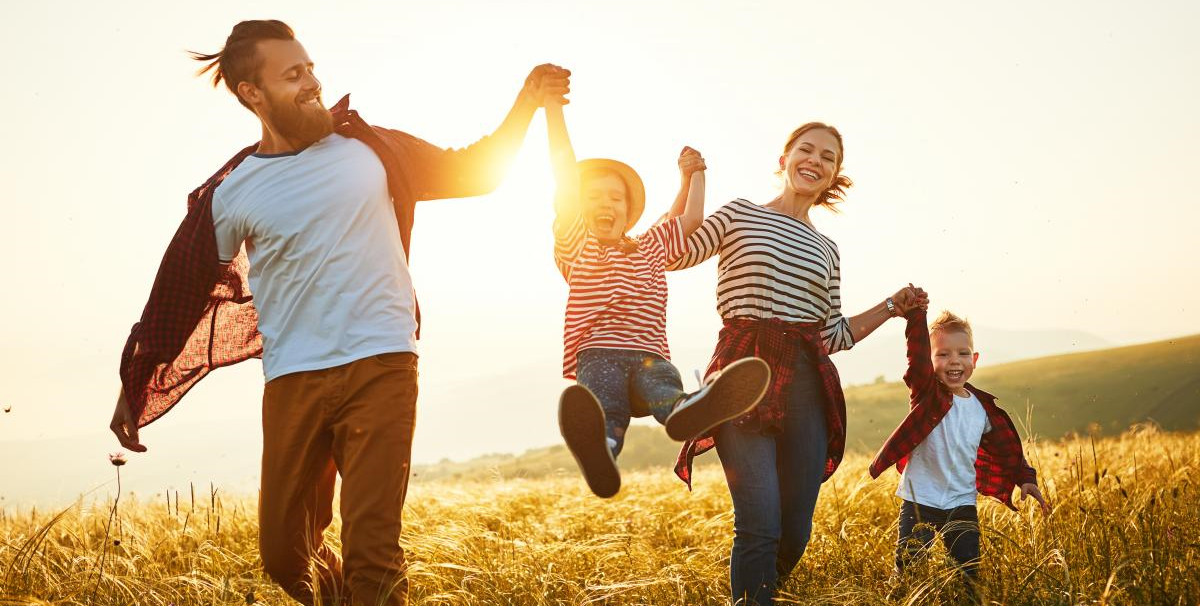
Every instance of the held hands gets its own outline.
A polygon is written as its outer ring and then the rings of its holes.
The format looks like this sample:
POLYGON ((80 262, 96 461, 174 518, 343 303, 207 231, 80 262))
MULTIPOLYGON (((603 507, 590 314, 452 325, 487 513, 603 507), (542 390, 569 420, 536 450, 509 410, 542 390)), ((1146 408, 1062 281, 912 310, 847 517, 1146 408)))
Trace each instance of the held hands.
POLYGON ((1044 498, 1036 484, 1032 483, 1025 483, 1020 486, 1021 492, 1019 500, 1024 501, 1027 497, 1031 497, 1039 503, 1042 512, 1047 515, 1051 513, 1052 509, 1051 505, 1044 498))
POLYGON ((565 105, 570 102, 565 96, 569 91, 570 71, 559 66, 547 63, 535 67, 526 79, 522 90, 521 95, 535 102, 538 107, 545 107, 552 104, 565 105))
POLYGON ((687 146, 681 150, 678 160, 678 166, 683 180, 687 181, 693 173, 705 171, 706 165, 704 160, 699 151, 687 146))
POLYGON ((896 308, 896 316, 905 316, 910 310, 918 308, 924 310, 928 309, 929 301, 928 294, 921 288, 909 283, 908 286, 900 289, 892 296, 893 302, 896 308))

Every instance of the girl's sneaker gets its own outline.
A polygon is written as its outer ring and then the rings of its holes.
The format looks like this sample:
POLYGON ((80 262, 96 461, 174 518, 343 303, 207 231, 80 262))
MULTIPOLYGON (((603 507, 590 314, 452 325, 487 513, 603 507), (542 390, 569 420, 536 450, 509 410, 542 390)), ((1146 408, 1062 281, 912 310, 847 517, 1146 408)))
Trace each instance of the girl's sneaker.
POLYGON ((682 441, 694 438, 724 422, 738 417, 752 410, 765 394, 770 382, 770 368, 761 358, 749 357, 734 362, 713 376, 706 385, 677 404, 665 423, 667 433, 673 440, 682 441))
POLYGON ((590 488, 598 497, 607 498, 614 496, 620 489, 620 475, 607 438, 605 417, 602 407, 593 393, 584 386, 577 384, 566 388, 560 397, 559 416, 560 431, 570 452, 574 457, 590 488))

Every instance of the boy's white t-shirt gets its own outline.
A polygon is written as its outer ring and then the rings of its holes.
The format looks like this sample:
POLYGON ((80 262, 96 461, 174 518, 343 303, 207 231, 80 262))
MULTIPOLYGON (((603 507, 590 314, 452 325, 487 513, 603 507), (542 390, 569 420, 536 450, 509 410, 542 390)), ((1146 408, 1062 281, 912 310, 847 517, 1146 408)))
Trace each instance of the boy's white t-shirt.
POLYGON ((415 297, 383 166, 374 151, 360 141, 333 133, 296 154, 246 157, 215 190, 211 207, 220 260, 233 260, 244 240, 249 258, 249 284, 259 316, 259 330, 264 339, 263 367, 266 381, 291 373, 334 367, 380 353, 416 351, 415 297))
POLYGON ((967 397, 953 396, 952 407, 930 433, 910 454, 896 493, 898 497, 918 504, 945 510, 975 504, 977 493, 975 464, 981 437, 991 429, 987 414, 979 400, 972 392, 967 397))

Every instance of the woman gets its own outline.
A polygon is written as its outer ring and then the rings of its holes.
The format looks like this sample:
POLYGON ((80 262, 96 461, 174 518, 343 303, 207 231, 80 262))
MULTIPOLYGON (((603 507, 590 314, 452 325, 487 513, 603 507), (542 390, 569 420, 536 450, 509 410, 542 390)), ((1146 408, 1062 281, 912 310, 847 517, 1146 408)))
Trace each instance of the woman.
POLYGON ((814 207, 832 208, 852 182, 841 173, 843 150, 841 135, 833 127, 814 121, 793 130, 778 161, 785 188, 779 196, 763 206, 735 199, 707 218, 688 240, 689 252, 669 268, 676 270, 694 266, 719 254, 717 295, 719 311, 725 323, 707 374, 718 371, 730 362, 749 355, 763 358, 772 368, 772 382, 764 399, 753 411, 685 444, 676 467, 677 474, 690 485, 691 458, 716 445, 733 501, 735 518, 730 580, 734 602, 740 604, 768 604, 774 596, 778 578, 789 574, 803 554, 811 533, 812 517, 821 482, 831 476, 841 460, 845 442, 845 405, 837 373, 828 355, 852 347, 889 319, 922 302, 925 295, 907 287, 857 316, 845 318, 840 311, 840 265, 837 245, 813 226, 809 214, 814 207))

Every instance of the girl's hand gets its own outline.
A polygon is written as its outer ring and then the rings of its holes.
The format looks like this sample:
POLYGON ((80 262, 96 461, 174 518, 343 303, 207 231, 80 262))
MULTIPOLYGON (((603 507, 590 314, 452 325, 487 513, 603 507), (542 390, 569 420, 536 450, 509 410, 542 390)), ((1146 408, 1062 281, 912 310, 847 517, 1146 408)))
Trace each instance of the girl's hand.
POLYGON ((542 107, 553 104, 564 105, 570 103, 566 96, 570 90, 570 71, 554 64, 543 64, 533 68, 523 84, 522 95, 532 100, 537 106, 542 107))
POLYGON ((1035 483, 1027 483, 1020 486, 1021 492, 1020 500, 1023 501, 1028 497, 1034 498, 1040 505, 1042 512, 1047 515, 1051 513, 1052 508, 1043 496, 1035 483))
POLYGON ((681 151, 677 162, 683 179, 687 180, 693 173, 706 170, 705 162, 699 151, 689 147, 685 146, 681 151))

